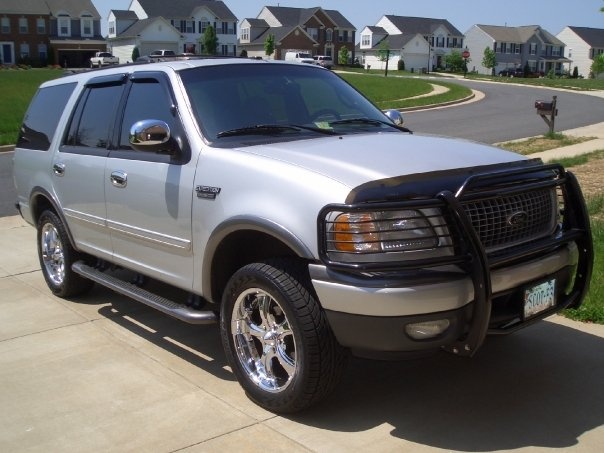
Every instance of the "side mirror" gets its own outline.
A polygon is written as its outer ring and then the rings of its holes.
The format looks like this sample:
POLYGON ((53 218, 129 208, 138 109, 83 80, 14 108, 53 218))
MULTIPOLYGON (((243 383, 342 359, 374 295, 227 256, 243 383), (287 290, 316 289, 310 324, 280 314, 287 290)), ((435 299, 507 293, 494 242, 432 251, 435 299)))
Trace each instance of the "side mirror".
POLYGON ((129 134, 129 141, 131 146, 135 149, 141 151, 168 151, 172 153, 175 147, 171 137, 170 129, 167 123, 163 121, 150 119, 136 122, 131 128, 129 134))
POLYGON ((402 113, 398 110, 390 109, 385 112, 385 115, 389 118, 391 122, 398 126, 402 126, 404 122, 402 113))

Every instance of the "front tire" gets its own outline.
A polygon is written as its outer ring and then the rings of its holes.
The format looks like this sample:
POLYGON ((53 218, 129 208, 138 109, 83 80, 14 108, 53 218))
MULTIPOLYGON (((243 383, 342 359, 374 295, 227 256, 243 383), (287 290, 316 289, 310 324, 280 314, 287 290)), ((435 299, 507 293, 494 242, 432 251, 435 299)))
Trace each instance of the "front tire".
POLYGON ((227 358, 236 377, 250 399, 262 407, 276 413, 292 413, 305 409, 325 398, 335 388, 341 377, 346 362, 347 354, 337 342, 329 326, 325 314, 310 290, 310 281, 303 268, 292 262, 285 261, 270 264, 258 263, 247 265, 235 273, 227 284, 221 308, 221 335, 227 358))
POLYGON ((92 288, 93 282, 78 275, 71 268, 72 264, 83 257, 72 247, 65 227, 61 220, 53 211, 47 210, 42 213, 37 224, 37 240, 39 260, 43 275, 49 288, 55 295, 63 298, 82 294, 92 288))

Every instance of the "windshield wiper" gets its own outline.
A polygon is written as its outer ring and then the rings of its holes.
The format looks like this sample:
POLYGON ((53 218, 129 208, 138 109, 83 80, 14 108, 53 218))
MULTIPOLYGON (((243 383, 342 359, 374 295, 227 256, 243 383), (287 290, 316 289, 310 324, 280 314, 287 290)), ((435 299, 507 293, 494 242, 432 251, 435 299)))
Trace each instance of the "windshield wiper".
POLYGON ((343 119, 331 121, 329 123, 330 126, 335 125, 358 124, 379 126, 384 125, 391 127, 400 131, 405 132, 412 134, 412 131, 405 127, 397 125, 391 122, 377 119, 362 118, 360 117, 358 118, 353 118, 343 119))
POLYGON ((250 135, 257 134, 261 135, 266 134, 271 134, 289 131, 300 131, 302 128, 295 126, 280 125, 266 124, 262 124, 258 125, 239 128, 223 131, 217 134, 217 138, 242 135, 250 135))
POLYGON ((306 130, 328 135, 337 135, 337 133, 330 129, 325 129, 301 125, 287 125, 265 124, 259 124, 261 125, 250 126, 223 131, 217 134, 217 138, 244 135, 251 135, 256 134, 261 135, 265 134, 267 135, 290 131, 300 132, 302 130, 306 130))

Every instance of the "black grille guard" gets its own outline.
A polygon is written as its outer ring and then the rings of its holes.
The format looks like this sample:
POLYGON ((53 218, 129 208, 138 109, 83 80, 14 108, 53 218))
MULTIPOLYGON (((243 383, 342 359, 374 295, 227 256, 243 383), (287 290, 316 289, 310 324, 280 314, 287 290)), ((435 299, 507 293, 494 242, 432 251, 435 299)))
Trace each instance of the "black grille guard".
MULTIPOLYGON (((593 267, 593 247, 589 217, 583 196, 576 177, 558 164, 546 165, 535 165, 518 169, 492 172, 473 175, 466 179, 456 192, 444 190, 431 199, 326 206, 318 215, 319 250, 321 259, 328 267, 354 273, 406 271, 454 264, 464 267, 472 280, 474 292, 473 309, 468 331, 465 336, 445 349, 461 356, 472 356, 482 344, 489 329, 492 300, 491 270, 525 260, 556 249, 574 241, 577 246, 579 255, 573 287, 566 297, 557 305, 556 310, 580 306, 588 291, 593 267), (425 209, 439 207, 448 213, 451 226, 456 229, 463 247, 452 256, 385 263, 345 263, 330 260, 327 251, 327 229, 325 220, 331 211, 348 212, 387 209, 425 209), (520 192, 530 189, 557 186, 562 190, 564 205, 562 230, 547 238, 516 248, 508 254, 489 256, 462 205, 463 201, 490 197, 496 194, 520 192)), ((522 328, 552 313, 548 311, 521 324, 522 328)))

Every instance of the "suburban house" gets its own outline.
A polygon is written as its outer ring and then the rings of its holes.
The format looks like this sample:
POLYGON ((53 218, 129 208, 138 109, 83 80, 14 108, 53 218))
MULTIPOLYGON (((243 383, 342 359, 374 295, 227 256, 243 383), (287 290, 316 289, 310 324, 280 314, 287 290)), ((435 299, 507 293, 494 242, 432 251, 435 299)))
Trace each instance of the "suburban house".
POLYGON ((580 75, 586 78, 590 76, 591 70, 591 66, 595 57, 604 53, 604 29, 600 29, 584 27, 567 26, 556 37, 566 44, 564 56, 570 60, 570 66, 574 68, 576 66, 580 75))
POLYGON ((100 16, 91 0, 47 0, 43 1, 27 0, 3 0, 0 4, 0 63, 7 65, 22 63, 43 66, 53 63, 66 67, 84 67, 88 65, 88 60, 95 52, 106 50, 106 43, 101 34, 100 16))
POLYGON ((387 56, 390 68, 396 69, 399 60, 404 60, 405 69, 416 72, 425 71, 431 71, 435 68, 441 68, 445 66, 445 57, 455 51, 461 52, 464 45, 464 35, 445 19, 441 19, 385 15, 373 26, 366 26, 361 33, 361 40, 356 49, 360 54, 360 63, 375 69, 384 69, 387 56))
POLYGON ((495 52, 496 60, 495 74, 507 69, 518 69, 523 70, 528 63, 529 72, 534 73, 546 74, 553 70, 555 74, 560 74, 569 68, 563 66, 570 62, 564 55, 565 43, 537 25, 513 27, 489 25, 474 25, 466 33, 466 43, 472 59, 468 66, 472 70, 476 71, 481 74, 491 74, 491 70, 482 65, 485 48, 491 49, 495 52))
POLYGON ((113 53, 123 61, 131 60, 134 47, 138 48, 140 55, 146 55, 157 49, 172 50, 177 53, 186 53, 203 54, 200 41, 209 25, 215 30, 218 41, 217 54, 235 56, 237 52, 237 18, 222 1, 198 0, 173 0, 169 2, 162 0, 132 0, 128 10, 112 10, 108 17, 108 45, 113 53))
POLYGON ((356 28, 337 10, 326 10, 320 7, 306 8, 283 7, 277 6, 265 6, 256 18, 247 18, 241 21, 239 46, 241 51, 245 50, 248 56, 266 58, 264 44, 269 35, 274 35, 275 51, 269 58, 276 59, 284 59, 286 52, 292 50, 305 51, 313 55, 322 55, 331 56, 336 62, 341 48, 347 46, 350 61, 354 60, 354 47, 356 28))

